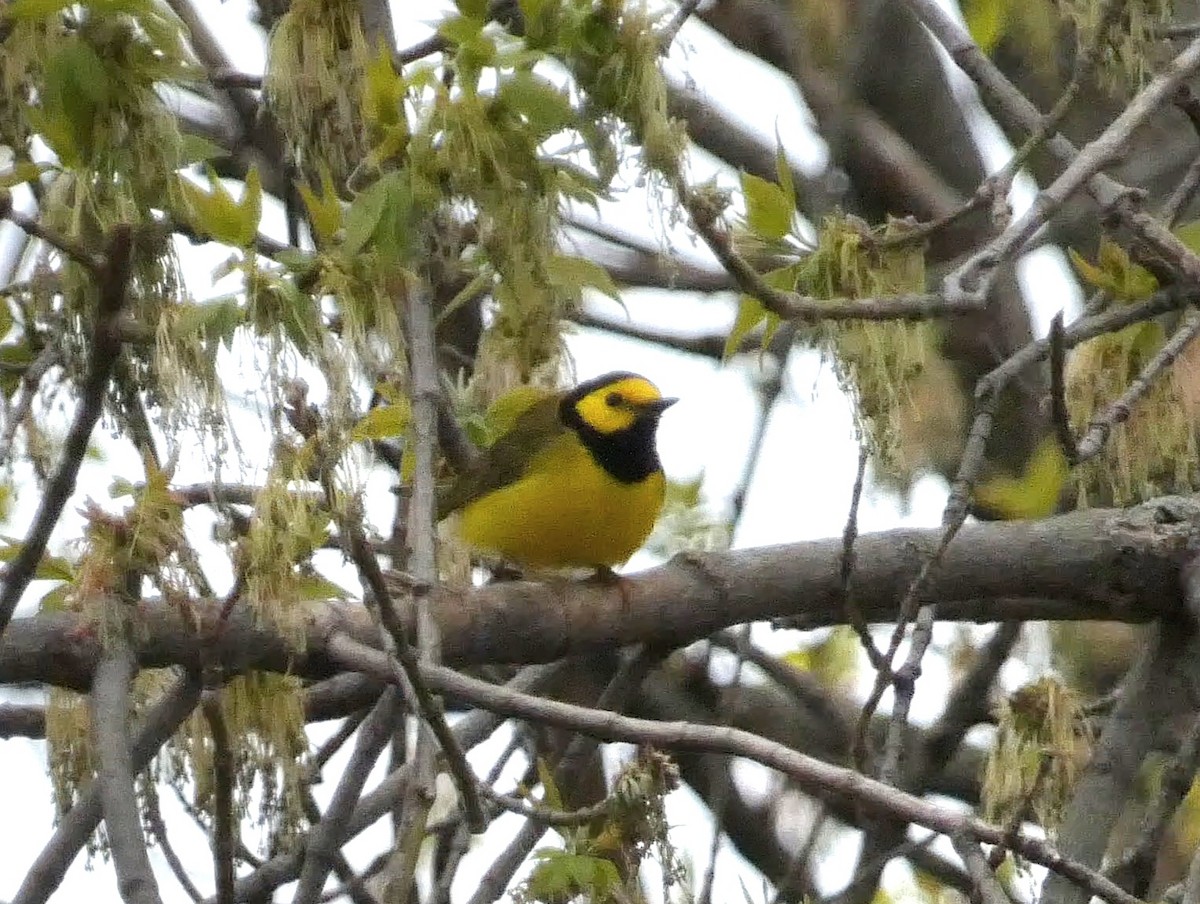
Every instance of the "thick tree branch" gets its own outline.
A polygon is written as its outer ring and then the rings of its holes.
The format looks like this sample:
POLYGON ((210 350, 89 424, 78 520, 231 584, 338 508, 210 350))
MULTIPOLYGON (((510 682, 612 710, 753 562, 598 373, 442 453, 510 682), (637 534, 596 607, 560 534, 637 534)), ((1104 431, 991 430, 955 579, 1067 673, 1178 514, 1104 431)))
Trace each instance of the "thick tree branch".
MULTIPOLYGON (((841 538, 688 557, 624 578, 624 594, 593 582, 507 582, 465 591, 436 590, 432 609, 441 633, 446 663, 538 662, 641 642, 670 649, 703 638, 723 628, 750 621, 786 618, 804 629, 846 624, 839 570, 843 544, 841 538)), ((939 618, 952 621, 1093 620, 1144 622, 1181 613, 1179 571, 1190 541, 1200 534, 1200 497, 1165 497, 1128 510, 1088 510, 1034 522, 999 522, 968 525, 950 544, 920 601, 937 601, 939 618)), ((145 600, 132 615, 134 651, 142 668, 177 664, 200 668, 202 649, 230 675, 252 668, 286 671, 308 678, 326 678, 339 671, 329 659, 328 642, 333 633, 349 633, 362 643, 378 644, 378 633, 367 611, 358 603, 310 603, 304 650, 296 650, 280 633, 237 610, 221 625, 219 602, 195 600, 187 617, 177 609, 145 600)), ((101 653, 98 640, 78 614, 54 613, 19 619, 0 640, 0 683, 38 682, 85 690, 101 653)), ((856 543, 857 562, 851 588, 867 621, 894 620, 897 602, 940 537, 940 531, 906 529, 861 536, 856 543)))

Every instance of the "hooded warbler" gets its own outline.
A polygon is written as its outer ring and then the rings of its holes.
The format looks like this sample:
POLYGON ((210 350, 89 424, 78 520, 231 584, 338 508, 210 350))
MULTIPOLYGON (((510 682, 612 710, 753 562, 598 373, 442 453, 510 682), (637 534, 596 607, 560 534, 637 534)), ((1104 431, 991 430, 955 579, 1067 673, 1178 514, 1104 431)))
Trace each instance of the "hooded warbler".
POLYGON ((589 567, 604 569, 625 562, 646 540, 662 508, 666 483, 654 442, 660 415, 677 400, 663 397, 653 383, 633 373, 614 372, 532 402, 470 469, 462 473, 439 501, 438 519, 460 510, 459 534, 470 546, 534 568, 589 567))

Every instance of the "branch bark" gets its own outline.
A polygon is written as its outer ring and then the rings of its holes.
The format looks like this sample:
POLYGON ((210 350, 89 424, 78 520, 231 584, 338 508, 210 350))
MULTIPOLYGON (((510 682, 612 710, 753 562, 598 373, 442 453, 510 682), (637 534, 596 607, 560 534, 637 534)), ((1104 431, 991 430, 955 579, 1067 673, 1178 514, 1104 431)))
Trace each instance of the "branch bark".
MULTIPOLYGON (((444 662, 457 665, 497 662, 540 662, 641 642, 673 649, 743 622, 787 618, 796 626, 809 629, 846 623, 839 569, 843 543, 839 538, 681 558, 623 579, 624 594, 593 582, 508 582, 465 591, 436 590, 431 608, 441 633, 444 662)), ((951 543, 920 602, 936 601, 941 620, 985 623, 1030 620, 1101 620, 1144 622, 1181 613, 1179 570, 1191 541, 1200 535, 1200 497, 1164 497, 1134 508, 1076 512, 1036 522, 1002 522, 967 525, 951 543)), ((219 601, 194 600, 187 617, 177 608, 145 600, 132 615, 134 652, 141 667, 176 665, 199 669, 203 652, 230 675, 253 668, 288 672, 307 678, 326 678, 340 671, 330 659, 327 646, 333 633, 345 633, 366 644, 378 644, 378 634, 365 608, 356 603, 311 602, 303 649, 296 649, 280 632, 237 610, 221 625, 219 601)), ((47 613, 15 621, 0 640, 0 683, 38 682, 85 690, 102 650, 88 623, 72 613, 47 613)), ((894 621, 897 603, 938 538, 940 531, 903 529, 859 537, 852 591, 867 621, 894 621)))

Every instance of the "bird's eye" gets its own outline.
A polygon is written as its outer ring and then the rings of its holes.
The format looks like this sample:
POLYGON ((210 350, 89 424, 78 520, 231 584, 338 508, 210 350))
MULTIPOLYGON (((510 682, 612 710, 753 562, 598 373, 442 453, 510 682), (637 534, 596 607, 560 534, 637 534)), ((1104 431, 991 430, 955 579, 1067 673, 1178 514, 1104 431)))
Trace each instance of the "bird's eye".
POLYGON ((609 393, 606 398, 606 402, 609 407, 619 407, 624 401, 621 393, 613 391, 609 393))

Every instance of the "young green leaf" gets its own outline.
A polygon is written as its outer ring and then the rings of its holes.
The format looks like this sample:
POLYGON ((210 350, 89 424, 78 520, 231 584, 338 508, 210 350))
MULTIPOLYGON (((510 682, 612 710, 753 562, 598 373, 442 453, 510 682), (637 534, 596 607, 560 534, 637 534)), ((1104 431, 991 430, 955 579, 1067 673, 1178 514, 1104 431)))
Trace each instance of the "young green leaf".
POLYGON ((307 211, 309 222, 318 241, 324 244, 331 243, 343 225, 342 205, 333 182, 332 177, 327 167, 321 166, 321 194, 319 195, 306 184, 299 184, 298 188, 307 211))
POLYGON ((547 262, 547 275, 552 286, 571 292, 576 292, 585 287, 592 287, 619 302, 621 301, 620 291, 606 270, 598 264, 583 258, 566 255, 556 255, 547 262))
POLYGON ((249 248, 255 240, 261 215, 262 191, 260 177, 256 166, 252 166, 245 180, 245 189, 241 201, 235 200, 215 173, 210 168, 208 175, 211 191, 205 191, 189 179, 179 175, 178 184, 190 213, 190 223, 200 232, 216 241, 243 248, 249 248))
POLYGON ((783 238, 790 230, 794 212, 794 201, 789 201, 788 193, 778 185, 748 173, 742 173, 741 181, 747 207, 747 224, 753 233, 765 239, 776 240, 783 238))

